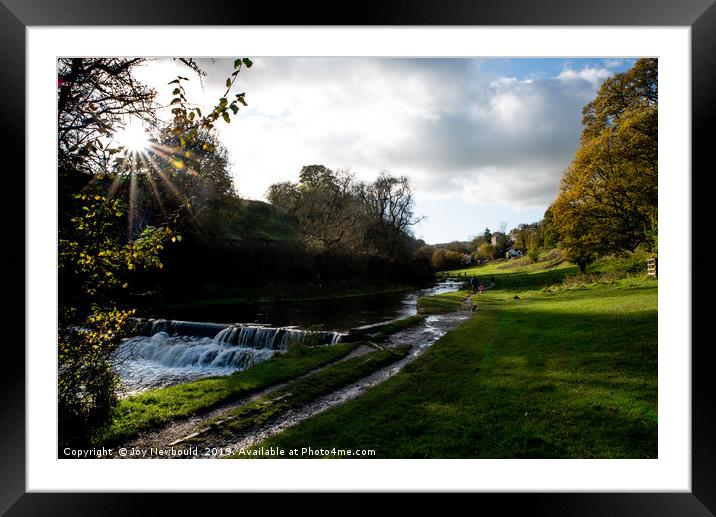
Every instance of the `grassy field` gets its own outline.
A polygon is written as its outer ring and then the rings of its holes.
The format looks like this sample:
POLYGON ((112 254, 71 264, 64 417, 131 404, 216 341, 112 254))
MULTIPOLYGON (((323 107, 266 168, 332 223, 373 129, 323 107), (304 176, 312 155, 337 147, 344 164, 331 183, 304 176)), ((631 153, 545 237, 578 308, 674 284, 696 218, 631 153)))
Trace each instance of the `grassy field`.
POLYGON ((135 436, 140 432, 152 429, 170 422, 206 411, 220 404, 235 400, 275 384, 287 381, 347 355, 356 347, 356 343, 339 344, 329 347, 307 348, 297 348, 285 354, 278 354, 270 359, 251 368, 228 376, 208 378, 160 389, 150 390, 122 400, 116 410, 111 425, 100 433, 95 441, 98 446, 107 446, 135 436))
MULTIPOLYGON (((545 261, 528 265, 527 260, 506 262, 465 270, 469 275, 494 276, 497 288, 471 297, 477 308, 468 322, 439 340, 426 353, 394 377, 351 402, 320 414, 263 442, 260 446, 376 449, 376 457, 395 458, 657 458, 657 282, 638 274, 620 278, 639 267, 638 263, 606 261, 593 265, 588 276, 564 277, 577 272, 570 264, 545 261)), ((421 313, 439 312, 457 306, 468 293, 460 292, 421 302, 421 313)))

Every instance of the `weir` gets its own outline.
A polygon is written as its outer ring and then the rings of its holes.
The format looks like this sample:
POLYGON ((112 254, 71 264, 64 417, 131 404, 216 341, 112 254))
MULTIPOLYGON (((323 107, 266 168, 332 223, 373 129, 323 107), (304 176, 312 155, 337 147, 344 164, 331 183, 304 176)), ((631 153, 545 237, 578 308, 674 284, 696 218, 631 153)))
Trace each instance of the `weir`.
POLYGON ((268 349, 286 351, 294 345, 300 344, 308 346, 317 346, 334 344, 340 341, 343 334, 331 331, 314 331, 298 329, 290 327, 268 327, 246 324, 236 324, 232 325, 215 323, 157 319, 158 320, 147 320, 142 327, 141 336, 150 337, 162 332, 170 336, 188 336, 212 338, 214 343, 224 346, 228 345, 258 349, 268 349))
POLYGON ((314 331, 282 327, 278 328, 253 325, 233 325, 173 320, 149 320, 138 322, 142 334, 126 339, 119 347, 115 356, 115 367, 128 393, 174 384, 208 376, 225 375, 249 368, 297 345, 314 346, 336 344, 343 334, 336 332, 314 331))

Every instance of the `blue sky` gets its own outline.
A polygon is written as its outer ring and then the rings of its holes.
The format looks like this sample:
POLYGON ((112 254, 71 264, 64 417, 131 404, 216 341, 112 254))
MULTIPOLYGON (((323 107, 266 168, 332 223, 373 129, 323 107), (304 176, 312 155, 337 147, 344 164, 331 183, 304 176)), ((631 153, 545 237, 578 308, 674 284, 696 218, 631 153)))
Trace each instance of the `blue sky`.
MULTIPOLYGON (((571 160, 579 140, 582 107, 593 98, 604 79, 633 65, 634 59, 523 58, 515 59, 287 58, 252 58, 255 66, 240 73, 240 86, 249 104, 231 124, 218 126, 222 141, 229 151, 235 184, 242 197, 262 199, 269 185, 280 181, 295 181, 303 165, 322 164, 333 169, 350 169, 358 179, 370 181, 382 171, 408 176, 415 191, 415 213, 426 218, 415 229, 415 235, 431 243, 465 240, 488 227, 493 230, 538 221, 556 194, 562 172, 571 160)), ((223 94, 225 77, 232 72, 233 59, 199 60, 208 73, 202 88, 194 78, 188 88, 189 98, 209 106, 223 94)), ((181 70, 175 61, 148 64, 139 76, 168 98, 167 81, 181 70)))

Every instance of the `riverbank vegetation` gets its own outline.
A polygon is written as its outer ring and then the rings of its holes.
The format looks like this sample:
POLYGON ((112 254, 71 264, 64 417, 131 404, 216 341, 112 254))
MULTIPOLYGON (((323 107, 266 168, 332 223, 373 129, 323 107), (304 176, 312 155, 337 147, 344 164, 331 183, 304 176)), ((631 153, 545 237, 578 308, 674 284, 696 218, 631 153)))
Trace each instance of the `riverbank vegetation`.
MULTIPOLYGON (((497 288, 470 296, 476 308, 470 321, 444 336, 398 375, 371 389, 359 398, 309 419, 257 445, 290 448, 309 443, 318 448, 373 448, 380 458, 657 458, 657 281, 637 272, 620 279, 581 283, 569 281, 579 268, 561 267, 558 283, 547 283, 542 275, 527 265, 512 271, 478 267, 471 271, 481 276, 494 275, 497 288)), ((456 306, 466 292, 438 296, 420 301, 427 307, 456 306)))
POLYGON ((298 347, 284 354, 278 354, 270 359, 248 369, 228 376, 207 378, 164 388, 150 390, 121 400, 113 412, 111 423, 95 435, 94 441, 101 446, 108 446, 133 437, 142 432, 157 428, 170 422, 206 412, 219 405, 239 399, 276 384, 288 381, 344 357, 357 347, 357 342, 313 348, 298 347))

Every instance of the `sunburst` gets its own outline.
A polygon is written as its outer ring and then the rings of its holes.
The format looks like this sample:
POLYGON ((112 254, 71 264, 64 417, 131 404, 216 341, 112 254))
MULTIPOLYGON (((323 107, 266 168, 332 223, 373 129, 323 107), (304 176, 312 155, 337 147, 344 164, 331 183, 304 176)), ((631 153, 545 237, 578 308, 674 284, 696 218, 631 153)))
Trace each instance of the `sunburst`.
POLYGON ((145 129, 138 123, 128 123, 114 134, 114 138, 127 154, 141 154, 147 151, 150 146, 150 141, 149 136, 145 129))

